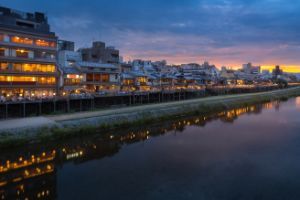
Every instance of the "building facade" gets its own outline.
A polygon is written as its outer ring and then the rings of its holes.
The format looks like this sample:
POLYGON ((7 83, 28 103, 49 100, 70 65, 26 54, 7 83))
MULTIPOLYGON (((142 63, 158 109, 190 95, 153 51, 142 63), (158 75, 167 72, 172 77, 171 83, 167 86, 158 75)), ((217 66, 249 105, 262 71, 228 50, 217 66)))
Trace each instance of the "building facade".
POLYGON ((72 93, 79 90, 84 90, 91 93, 104 92, 118 92, 120 89, 120 64, 105 64, 97 62, 89 62, 83 61, 81 52, 79 50, 78 52, 65 50, 61 50, 58 54, 58 58, 59 66, 64 74, 61 77, 61 87, 63 91, 68 93, 72 93))
MULTIPOLYGON (((83 88, 83 74, 80 70, 80 69, 77 65, 77 63, 82 62, 82 58, 80 53, 79 52, 75 52, 73 48, 65 48, 66 47, 64 44, 64 48, 59 48, 60 49, 58 53, 58 63, 60 70, 61 68, 62 73, 60 77, 59 85, 61 90, 60 94, 68 94, 73 93, 83 88), (64 50, 66 49, 71 49, 69 50, 64 50)), ((68 42, 68 44, 72 44, 72 42, 68 42)))
POLYGON ((55 96, 57 92, 57 87, 59 72, 56 64, 57 44, 57 38, 55 33, 51 32, 46 16, 42 13, 26 13, 3 7, 0 7, 0 95, 8 97, 10 96, 27 97, 55 96))
POLYGON ((118 65, 110 64, 105 64, 89 62, 79 62, 78 66, 83 74, 84 78, 84 88, 93 93, 103 92, 114 93, 120 91, 120 68, 118 65))
POLYGON ((112 64, 116 64, 120 63, 120 61, 119 50, 118 50, 113 47, 106 47, 106 45, 104 42, 96 41, 98 42, 93 42, 93 44, 91 48, 83 48, 79 49, 79 51, 82 55, 83 61, 88 62, 107 63, 112 64))

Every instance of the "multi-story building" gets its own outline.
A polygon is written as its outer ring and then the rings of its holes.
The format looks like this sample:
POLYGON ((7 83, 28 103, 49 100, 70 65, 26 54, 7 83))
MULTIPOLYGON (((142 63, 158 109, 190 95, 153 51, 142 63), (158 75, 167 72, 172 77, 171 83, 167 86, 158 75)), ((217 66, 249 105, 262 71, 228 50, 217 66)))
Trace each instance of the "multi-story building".
POLYGON ((91 48, 83 48, 79 49, 79 51, 82 55, 83 61, 88 62, 107 63, 114 64, 118 64, 120 61, 119 50, 118 50, 113 47, 106 47, 106 45, 104 42, 96 41, 98 42, 93 42, 93 44, 91 48))
POLYGON ((122 87, 120 88, 124 91, 150 91, 151 89, 151 85, 149 81, 149 76, 144 73, 136 71, 131 71, 133 72, 123 73, 122 73, 121 77, 121 81, 122 87))
POLYGON ((80 69, 80 70, 84 75, 84 86, 88 91, 93 92, 118 92, 120 89, 120 69, 118 65, 110 64, 104 64, 92 62, 79 62, 81 63, 77 63, 77 64, 80 69))
POLYGON ((67 51, 75 51, 75 43, 73 41, 59 40, 58 41, 58 50, 60 51, 64 51, 62 50, 67 51))
MULTIPOLYGON (((60 93, 65 94, 75 92, 83 88, 83 74, 77 64, 77 63, 82 62, 82 58, 80 53, 79 52, 75 52, 73 48, 67 48, 66 49, 67 45, 63 45, 58 49, 60 49, 58 53, 58 65, 62 72, 59 85, 62 92, 60 93)), ((63 44, 63 42, 59 40, 59 44, 63 44)), ((71 42, 67 42, 68 44, 72 44, 71 42)))
POLYGON ((70 51, 66 50, 61 50, 58 54, 59 65, 63 72, 63 74, 61 82, 61 86, 64 92, 70 92, 83 89, 87 91, 92 93, 97 92, 116 92, 120 90, 120 78, 119 80, 120 72, 120 68, 118 64, 104 64, 97 62, 89 62, 83 61, 81 52, 70 51))
POLYGON ((246 63, 248 64, 243 64, 243 72, 247 74, 259 74, 261 71, 261 67, 259 66, 253 66, 252 63, 246 63))
POLYGON ((204 62, 204 64, 200 65, 196 63, 185 64, 181 66, 181 71, 188 81, 189 83, 192 79, 196 81, 196 83, 203 85, 206 84, 211 84, 216 83, 219 77, 219 73, 217 69, 214 65, 210 65, 208 62, 204 62))
POLYGON ((275 65, 275 69, 273 69, 272 73, 275 78, 277 78, 283 75, 283 71, 278 64, 276 67, 275 65))
POLYGON ((33 97, 42 96, 52 96, 57 94, 57 81, 59 76, 59 72, 56 65, 57 43, 57 38, 55 33, 51 32, 46 16, 42 13, 37 12, 33 13, 27 13, 18 11, 3 7, 0 7, 0 95, 9 96, 33 97))

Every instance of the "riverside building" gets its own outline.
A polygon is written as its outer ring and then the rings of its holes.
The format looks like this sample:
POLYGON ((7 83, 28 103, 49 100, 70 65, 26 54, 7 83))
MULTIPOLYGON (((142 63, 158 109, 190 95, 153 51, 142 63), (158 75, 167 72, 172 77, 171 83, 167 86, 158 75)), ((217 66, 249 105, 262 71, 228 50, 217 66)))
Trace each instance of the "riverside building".
POLYGON ((119 50, 118 50, 111 46, 107 47, 105 43, 100 41, 95 41, 97 42, 93 42, 92 47, 88 48, 82 48, 78 50, 82 55, 82 58, 84 62, 107 63, 112 64, 119 64, 120 62, 119 50))
POLYGON ((10 96, 27 97, 33 98, 31 97, 55 96, 57 92, 57 82, 59 74, 56 64, 57 44, 57 37, 50 29, 46 15, 38 12, 32 13, 26 13, 3 7, 0 7, 0 95, 8 97, 10 96))
POLYGON ((98 62, 92 60, 86 61, 83 60, 84 54, 80 51, 74 51, 74 46, 72 42, 66 41, 59 41, 60 46, 58 54, 58 60, 59 66, 63 74, 60 86, 64 92, 69 93, 77 93, 80 91, 85 91, 91 93, 101 93, 105 92, 110 93, 114 93, 119 92, 120 88, 120 69, 121 69, 119 64, 105 63, 98 62))

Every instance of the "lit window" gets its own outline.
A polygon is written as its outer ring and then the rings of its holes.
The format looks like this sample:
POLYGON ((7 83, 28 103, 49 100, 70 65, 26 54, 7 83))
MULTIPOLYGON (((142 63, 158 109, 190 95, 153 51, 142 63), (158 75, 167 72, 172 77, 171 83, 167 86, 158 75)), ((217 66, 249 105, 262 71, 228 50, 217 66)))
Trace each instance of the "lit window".
POLYGON ((44 40, 36 40, 36 45, 46 47, 50 46, 49 42, 48 42, 44 40))
POLYGON ((0 48, 0 56, 5 56, 5 49, 4 48, 0 48))
POLYGON ((28 51, 21 49, 20 50, 16 50, 16 57, 21 58, 29 58, 29 51, 28 51))
POLYGON ((0 63, 0 71, 3 71, 8 70, 8 63, 0 63))
POLYGON ((28 38, 19 37, 17 36, 13 36, 11 39, 12 42, 17 43, 29 45, 32 45, 33 44, 33 40, 28 38))

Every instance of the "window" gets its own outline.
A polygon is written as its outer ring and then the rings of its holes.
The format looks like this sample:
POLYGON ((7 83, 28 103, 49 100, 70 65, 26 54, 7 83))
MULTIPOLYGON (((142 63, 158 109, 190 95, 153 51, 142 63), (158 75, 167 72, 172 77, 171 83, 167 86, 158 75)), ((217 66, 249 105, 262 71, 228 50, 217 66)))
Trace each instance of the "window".
POLYGON ((35 42, 37 46, 48 47, 50 47, 50 42, 43 40, 36 40, 36 42, 35 42))
POLYGON ((126 85, 133 85, 134 83, 135 82, 131 79, 125 79, 124 81, 123 79, 123 84, 126 85))
POLYGON ((34 24, 30 23, 22 22, 18 21, 17 20, 16 25, 26 28, 34 28, 34 24))
POLYGON ((11 81, 11 77, 9 76, 0 76, 0 82, 7 82, 11 81))
POLYGON ((53 85, 57 82, 56 81, 55 77, 38 77, 38 83, 42 85, 53 85))
POLYGON ((16 50, 16 57, 21 58, 29 58, 29 51, 21 50, 16 50))
POLYGON ((8 35, 4 35, 4 40, 3 38, 4 42, 10 42, 10 37, 8 35))
POLYGON ((36 70, 36 65, 32 64, 24 64, 23 67, 23 71, 28 72, 36 71, 37 69, 36 70))
POLYGON ((32 83, 36 82, 36 77, 24 76, 12 76, 11 79, 12 82, 34 82, 32 83))
POLYGON ((89 82, 93 82, 93 74, 87 74, 86 76, 86 80, 89 82))
POLYGON ((19 72, 23 71, 22 68, 22 64, 13 64, 13 71, 15 71, 19 72))
POLYGON ((94 81, 96 82, 100 82, 101 81, 101 77, 100 74, 95 74, 94 77, 94 81))
POLYGON ((0 48, 0 56, 5 56, 5 49, 4 48, 0 48))
POLYGON ((80 84, 81 83, 81 79, 79 78, 75 78, 80 76, 78 75, 68 75, 68 77, 73 77, 71 78, 66 78, 64 79, 64 83, 67 85, 73 85, 80 84))
POLYGON ((55 72, 55 70, 56 70, 54 65, 47 65, 47 72, 55 72))
POLYGON ((19 37, 17 36, 13 36, 12 38, 11 36, 11 41, 15 43, 25 44, 28 45, 32 45, 33 44, 33 40, 28 38, 19 37))
POLYGON ((55 59, 55 55, 52 53, 47 52, 35 51, 34 56, 35 54, 35 58, 46 59, 51 59, 51 60, 55 59))
POLYGON ((53 65, 36 64, 22 64, 14 63, 12 64, 13 66, 13 71, 17 71, 32 72, 42 72, 49 73, 54 72, 56 71, 56 67, 53 65))
POLYGON ((138 80, 138 82, 142 83, 146 83, 147 81, 146 77, 139 77, 138 80))
POLYGON ((109 75, 107 74, 102 74, 101 77, 102 82, 109 82, 109 75))
POLYGON ((10 42, 10 37, 4 34, 0 34, 0 41, 5 42, 10 42))
POLYGON ((0 63, 0 71, 5 71, 9 69, 8 67, 8 63, 0 63))
POLYGON ((56 48, 56 42, 50 42, 50 47, 56 48))

